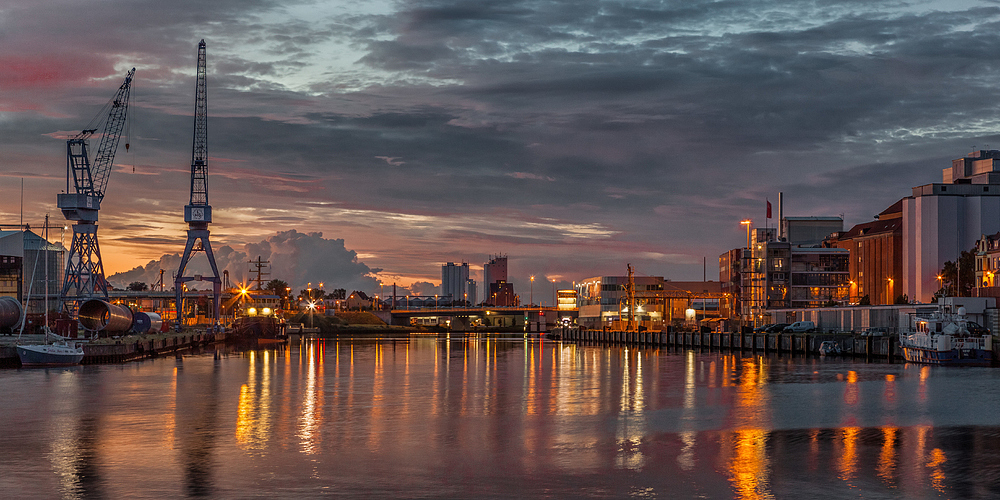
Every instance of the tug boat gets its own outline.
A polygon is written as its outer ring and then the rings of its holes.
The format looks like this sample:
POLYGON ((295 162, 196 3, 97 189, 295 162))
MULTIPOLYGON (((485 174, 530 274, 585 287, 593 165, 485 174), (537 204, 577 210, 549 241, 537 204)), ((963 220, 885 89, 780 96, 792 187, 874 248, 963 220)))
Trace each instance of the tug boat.
POLYGON ((900 336, 900 346, 906 361, 915 363, 956 366, 991 366, 994 360, 991 334, 972 322, 966 320, 966 309, 960 306, 956 314, 942 308, 928 316, 914 318, 914 330, 900 336))

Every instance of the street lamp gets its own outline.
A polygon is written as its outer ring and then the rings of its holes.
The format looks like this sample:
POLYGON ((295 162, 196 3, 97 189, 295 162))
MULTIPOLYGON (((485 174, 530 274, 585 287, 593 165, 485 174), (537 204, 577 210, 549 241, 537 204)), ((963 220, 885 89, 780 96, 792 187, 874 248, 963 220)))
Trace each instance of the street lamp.
POLYGON ((531 276, 530 279, 530 286, 529 305, 533 305, 533 283, 535 279, 535 276, 531 276))
POLYGON ((554 308, 556 305, 556 283, 555 279, 551 279, 552 285, 552 293, 553 302, 552 304, 554 308))

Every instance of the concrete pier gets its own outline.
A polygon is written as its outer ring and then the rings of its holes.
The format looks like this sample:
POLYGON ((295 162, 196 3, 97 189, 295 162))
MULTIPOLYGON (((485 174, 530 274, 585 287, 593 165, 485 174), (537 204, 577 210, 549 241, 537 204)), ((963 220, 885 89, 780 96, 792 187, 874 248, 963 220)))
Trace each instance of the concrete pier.
POLYGON ((848 333, 814 333, 802 334, 711 332, 664 332, 660 331, 632 332, 601 330, 590 330, 579 328, 556 328, 550 334, 553 338, 568 342, 588 344, 626 345, 644 347, 690 348, 711 351, 746 351, 766 353, 784 353, 802 355, 819 355, 819 345, 825 341, 836 341, 845 356, 861 357, 871 360, 884 360, 893 361, 902 359, 897 335, 879 336, 864 336, 848 333))

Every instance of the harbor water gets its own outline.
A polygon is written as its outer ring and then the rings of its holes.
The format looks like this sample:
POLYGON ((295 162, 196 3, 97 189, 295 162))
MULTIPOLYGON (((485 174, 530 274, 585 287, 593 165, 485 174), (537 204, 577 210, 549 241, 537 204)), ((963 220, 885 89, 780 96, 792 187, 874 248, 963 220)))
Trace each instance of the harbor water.
POLYGON ((784 355, 577 345, 533 338, 502 336, 423 336, 395 339, 327 339, 262 349, 159 358, 117 365, 1 370, 0 494, 5 498, 305 498, 328 497, 351 498, 995 498, 1000 496, 1000 369, 951 368, 784 355))

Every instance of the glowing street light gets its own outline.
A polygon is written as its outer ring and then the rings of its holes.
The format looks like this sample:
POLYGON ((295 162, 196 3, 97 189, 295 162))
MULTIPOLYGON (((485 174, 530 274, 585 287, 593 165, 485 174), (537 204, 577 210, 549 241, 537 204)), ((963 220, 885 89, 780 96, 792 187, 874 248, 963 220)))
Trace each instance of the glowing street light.
POLYGON ((530 285, 529 305, 533 305, 533 283, 535 279, 535 276, 531 276, 530 279, 531 284, 530 285))

